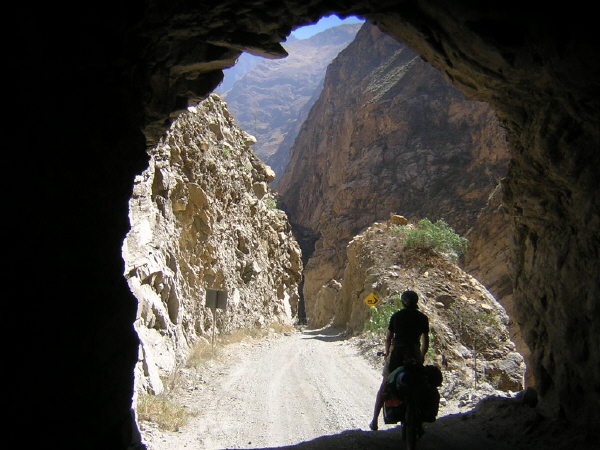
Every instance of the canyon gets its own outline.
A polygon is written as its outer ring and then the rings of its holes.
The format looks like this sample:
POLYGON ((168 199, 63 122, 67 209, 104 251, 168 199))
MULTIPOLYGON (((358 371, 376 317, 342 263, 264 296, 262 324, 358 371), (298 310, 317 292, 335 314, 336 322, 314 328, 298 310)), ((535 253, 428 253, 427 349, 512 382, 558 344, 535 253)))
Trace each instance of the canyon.
MULTIPOLYGON (((141 343, 135 371, 134 403, 136 407, 152 398, 175 398, 183 392, 195 393, 205 381, 189 382, 186 389, 181 386, 181 377, 197 378, 195 360, 215 349, 215 333, 220 343, 238 334, 274 333, 278 329, 293 329, 299 319, 298 296, 302 267, 300 249, 285 213, 277 208, 274 195, 268 186, 276 175, 251 151, 256 139, 240 129, 223 101, 215 94, 178 117, 159 144, 150 151, 149 168, 135 178, 128 211, 131 228, 123 245, 125 276, 138 305, 134 327, 141 343), (215 290, 228 293, 226 304, 216 308, 209 306, 208 293, 215 290)), ((445 402, 455 403, 464 398, 475 399, 523 390, 525 362, 506 332, 507 314, 486 288, 452 262, 452 258, 430 251, 404 250, 400 224, 409 222, 395 215, 387 223, 375 223, 348 243, 344 276, 328 281, 315 297, 309 319, 311 329, 330 325, 348 336, 363 334, 373 312, 363 301, 374 289, 388 308, 398 308, 397 296, 409 287, 419 292, 421 308, 430 319, 431 340, 429 362, 441 367, 445 381, 441 389, 445 402)), ((244 376, 245 386, 270 387, 253 369, 254 379, 244 376)), ((144 444, 156 434, 147 418, 142 422, 144 444)), ((294 411, 317 417, 327 411, 312 411, 307 403, 294 411)), ((280 376, 304 377, 301 369, 291 372, 279 369, 280 376)), ((269 426, 272 433, 264 436, 266 442, 286 431, 269 426)), ((237 404, 242 410, 257 411, 252 402, 237 404)), ((373 334, 371 345, 380 345, 384 336, 373 334)), ((314 383, 307 386, 303 395, 313 396, 314 383)), ((278 401, 272 399, 263 409, 277 408, 278 401)), ((331 366, 344 366, 343 361, 330 361, 331 366)), ((186 432, 193 441, 196 432, 193 428, 186 432)), ((177 439, 173 435, 166 442, 166 448, 177 439)), ((363 395, 363 403, 371 403, 371 396, 363 395)), ((197 402, 192 394, 185 405, 197 402)), ((453 191, 448 189, 448 201, 452 201, 453 191)), ((363 393, 376 387, 364 386, 363 393)), ((226 396, 236 396, 235 389, 226 396)), ((318 366, 312 376, 318 377, 318 366)), ((360 210, 352 214, 360 218, 360 210)))
MULTIPOLYGON (((70 448, 128 448, 136 442, 138 432, 132 411, 134 376, 140 344, 134 328, 138 305, 125 278, 121 248, 130 226, 127 214, 135 177, 148 168, 148 150, 156 147, 177 117, 209 96, 222 79, 222 70, 234 64, 242 51, 273 59, 287 56, 281 44, 295 27, 311 23, 330 13, 360 16, 425 59, 470 100, 488 103, 505 129, 511 155, 508 172, 502 185, 502 207, 494 211, 506 218, 507 262, 513 301, 512 317, 530 351, 531 367, 540 399, 538 410, 566 422, 593 428, 599 415, 600 317, 598 311, 600 260, 600 230, 598 168, 599 120, 597 47, 592 19, 581 2, 570 3, 566 9, 540 9, 526 2, 482 5, 457 0, 449 10, 446 1, 428 0, 420 2, 359 0, 341 3, 324 0, 309 3, 292 0, 245 2, 230 0, 200 3, 140 1, 125 5, 110 0, 74 18, 61 6, 42 4, 26 9, 18 4, 13 28, 16 44, 10 46, 12 106, 9 117, 13 151, 7 151, 11 185, 16 187, 8 206, 17 206, 17 221, 9 221, 9 233, 23 238, 14 241, 15 267, 25 268, 33 282, 15 312, 44 340, 43 349, 31 357, 20 344, 9 348, 9 358, 21 369, 18 390, 32 393, 42 380, 47 388, 43 402, 29 394, 20 399, 18 413, 36 404, 45 419, 31 440, 70 448), (56 404, 70 414, 56 415, 56 404)), ((505 276, 489 274, 499 282, 505 276)))
POLYGON ((375 221, 384 221, 395 213, 414 221, 425 217, 435 221, 442 219, 462 235, 474 227, 479 213, 502 178, 506 175, 510 158, 506 136, 493 112, 486 103, 468 101, 431 66, 407 48, 369 24, 364 24, 351 45, 342 51, 328 69, 322 92, 303 125, 291 150, 290 162, 277 186, 278 196, 294 227, 315 237, 314 249, 306 248, 302 252, 309 256, 304 272, 304 293, 307 315, 311 315, 311 304, 322 285, 341 275, 345 266, 347 245, 353 237, 375 221))

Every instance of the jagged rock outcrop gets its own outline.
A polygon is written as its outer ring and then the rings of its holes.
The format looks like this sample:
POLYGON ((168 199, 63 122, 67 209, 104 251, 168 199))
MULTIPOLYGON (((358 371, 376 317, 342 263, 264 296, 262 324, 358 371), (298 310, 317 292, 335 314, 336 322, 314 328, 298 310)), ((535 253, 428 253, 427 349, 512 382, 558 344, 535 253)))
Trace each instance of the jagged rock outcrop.
POLYGON ((125 277, 139 303, 135 327, 140 339, 140 359, 136 367, 137 388, 157 395, 163 391, 162 379, 171 375, 186 358, 194 344, 211 336, 213 324, 212 310, 205 306, 206 289, 227 290, 228 296, 227 309, 216 311, 216 329, 223 334, 237 328, 265 327, 277 322, 291 325, 297 313, 298 289, 302 267, 300 249, 292 234, 286 215, 275 207, 275 202, 268 185, 274 178, 273 172, 258 159, 251 149, 254 139, 239 128, 218 96, 214 95, 178 118, 163 141, 150 152, 150 167, 136 177, 130 204, 131 229, 124 243, 125 277))
POLYGON ((308 318, 318 290, 331 279, 339 278, 344 267, 346 246, 356 233, 375 220, 386 220, 392 212, 402 211, 408 218, 443 219, 462 234, 475 224, 476 218, 501 177, 505 175, 510 157, 504 132, 487 104, 468 101, 432 67, 407 48, 369 24, 364 24, 352 45, 344 49, 328 69, 322 93, 302 127, 291 152, 291 161, 277 187, 283 206, 293 223, 312 230, 320 238, 305 270, 304 297, 308 318))
POLYGON ((282 45, 290 56, 281 60, 263 60, 249 70, 223 97, 232 113, 242 128, 256 137, 255 153, 273 169, 277 177, 281 176, 289 160, 289 151, 297 133, 322 87, 322 81, 327 67, 337 54, 351 42, 359 29, 361 24, 345 24, 328 29, 309 38, 300 40, 295 39, 282 45))
POLYGON ((375 308, 383 309, 384 305, 398 303, 394 309, 400 309, 397 299, 404 290, 410 289, 418 293, 420 309, 430 318, 431 342, 431 361, 443 369, 446 381, 444 390, 446 397, 452 397, 458 390, 458 386, 471 386, 487 383, 500 390, 520 391, 523 387, 525 368, 524 359, 517 351, 507 330, 508 316, 503 308, 483 285, 452 262, 431 250, 404 249, 403 241, 393 225, 386 223, 374 223, 351 241, 348 246, 348 263, 340 280, 333 280, 320 290, 314 308, 314 320, 319 327, 329 323, 347 329, 354 334, 361 333, 370 319, 370 307, 363 301, 373 292, 383 302, 375 308))

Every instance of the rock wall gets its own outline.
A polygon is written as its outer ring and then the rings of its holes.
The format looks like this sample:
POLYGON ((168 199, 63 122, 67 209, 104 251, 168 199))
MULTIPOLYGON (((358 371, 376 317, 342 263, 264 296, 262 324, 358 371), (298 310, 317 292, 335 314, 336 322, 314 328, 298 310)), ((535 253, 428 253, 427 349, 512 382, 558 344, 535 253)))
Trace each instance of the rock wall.
MULTIPOLYGON (((596 170, 600 163, 600 117, 598 47, 594 14, 589 14, 589 2, 573 1, 560 8, 542 8, 522 2, 489 3, 466 1, 421 0, 277 1, 208 0, 201 2, 147 0, 136 2, 106 0, 75 16, 68 5, 18 3, 7 31, 14 45, 8 46, 10 97, 7 128, 8 208, 12 213, 7 220, 11 275, 31 280, 19 301, 12 301, 9 311, 42 334, 44 345, 34 359, 18 345, 9 347, 9 358, 22 369, 17 385, 22 415, 34 403, 42 420, 28 444, 124 449, 136 442, 136 427, 131 414, 133 375, 139 344, 133 325, 138 304, 123 276, 122 242, 129 229, 127 215, 133 177, 148 168, 147 149, 155 146, 178 114, 207 97, 223 78, 222 69, 231 66, 242 51, 270 57, 286 56, 281 44, 295 27, 311 23, 330 13, 361 16, 426 59, 470 99, 489 102, 506 129, 513 156, 504 203, 511 219, 511 274, 517 322, 532 352, 533 369, 540 392, 540 412, 594 428, 600 417, 599 383, 600 347, 599 281, 600 189, 596 170), (39 402, 40 367, 44 369, 45 401, 39 402), (67 420, 53 409, 58 404, 71 413, 67 420)), ((14 336, 22 333, 22 321, 13 321, 14 336)))
POLYGON ((491 109, 485 103, 469 102, 431 66, 406 47, 382 33, 371 24, 364 24, 354 40, 328 68, 322 93, 302 127, 291 152, 291 161, 277 186, 279 195, 292 223, 310 229, 320 238, 305 270, 304 296, 308 319, 317 293, 330 279, 339 278, 346 263, 345 254, 347 244, 362 228, 377 220, 387 220, 391 213, 400 211, 409 219, 429 218, 434 221, 444 219, 462 235, 475 224, 477 216, 502 176, 506 174, 510 156, 505 134, 491 109))
POLYGON ((515 319, 517 306, 514 302, 513 286, 510 274, 510 217, 503 202, 504 196, 504 190, 502 182, 497 187, 492 194, 487 205, 480 213, 476 224, 466 235, 469 241, 469 246, 461 264, 464 270, 483 283, 506 310, 510 319, 508 325, 511 337, 519 352, 524 358, 528 366, 525 378, 526 386, 530 387, 535 385, 534 375, 530 367, 531 352, 525 341, 522 330, 515 319))
POLYGON ((541 16, 533 9, 524 9, 517 18, 507 10, 474 11, 464 5, 455 5, 450 21, 446 12, 426 8, 403 17, 378 17, 383 29, 413 48, 440 70, 469 97, 489 102, 506 128, 513 158, 504 186, 505 192, 503 202, 510 216, 509 271, 513 284, 514 317, 531 352, 531 368, 541 400, 540 410, 551 416, 569 418, 580 423, 591 424, 597 415, 600 398, 600 379, 596 368, 600 366, 600 324, 598 310, 600 288, 596 274, 600 272, 600 200, 597 194, 600 188, 596 172, 599 162, 600 130, 589 126, 592 117, 597 119, 600 109, 597 81, 590 81, 591 73, 598 74, 600 67, 595 63, 597 50, 585 18, 575 12, 576 8, 541 16), (500 30, 513 30, 509 37, 500 30), (438 39, 422 39, 425 34, 438 39))
POLYGON ((212 337, 213 311, 205 305, 206 289, 226 290, 228 294, 227 308, 216 310, 216 329, 219 334, 238 328, 263 328, 275 323, 292 324, 297 314, 298 290, 302 267, 300 249, 292 235, 286 215, 278 209, 268 185, 274 178, 273 172, 259 160, 250 147, 256 140, 239 128, 218 96, 214 95, 178 118, 158 146, 150 151, 150 167, 135 178, 129 213, 131 227, 123 246, 126 279, 139 304, 134 325, 140 340, 139 362, 136 367, 137 390, 159 394, 165 389, 162 382, 184 363, 194 344, 212 337))

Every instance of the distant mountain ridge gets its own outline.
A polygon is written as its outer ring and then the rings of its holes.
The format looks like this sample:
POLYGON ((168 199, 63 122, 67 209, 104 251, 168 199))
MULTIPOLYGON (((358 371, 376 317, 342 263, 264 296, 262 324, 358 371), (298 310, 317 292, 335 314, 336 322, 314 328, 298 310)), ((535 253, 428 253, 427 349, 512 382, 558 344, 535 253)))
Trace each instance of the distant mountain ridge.
MULTIPOLYGON (((224 70, 224 78, 222 82, 214 91, 216 93, 223 99, 225 98, 230 89, 234 86, 236 82, 242 78, 255 66, 261 62, 266 61, 263 57, 253 55, 249 53, 242 53, 234 66, 228 69, 224 70)), ((299 40, 291 34, 285 44, 281 44, 285 47, 288 47, 294 41, 299 40)))
POLYGON ((264 58, 247 53, 242 53, 238 59, 235 66, 223 72, 225 76, 223 82, 215 89, 215 93, 224 98, 229 90, 233 87, 236 82, 240 79, 257 64, 261 62, 264 58))
POLYGON ((253 65, 225 92, 228 87, 226 81, 217 91, 226 102, 238 125, 257 139, 254 150, 259 157, 272 167, 277 177, 275 183, 282 174, 289 159, 289 150, 300 127, 318 96, 327 67, 331 62, 354 38, 362 24, 345 24, 328 29, 309 38, 300 40, 292 39, 284 45, 289 54, 287 58, 280 60, 266 60, 262 59, 258 62, 250 58, 240 58, 239 64, 253 65))

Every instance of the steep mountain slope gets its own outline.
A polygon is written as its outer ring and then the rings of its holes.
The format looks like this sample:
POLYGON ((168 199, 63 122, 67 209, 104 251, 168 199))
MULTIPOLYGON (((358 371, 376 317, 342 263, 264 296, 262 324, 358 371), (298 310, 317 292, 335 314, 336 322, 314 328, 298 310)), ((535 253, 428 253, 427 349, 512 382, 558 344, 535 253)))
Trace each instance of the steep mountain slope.
POLYGON ((255 140, 239 128, 217 95, 213 95, 198 106, 178 118, 163 141, 150 152, 150 166, 136 178, 129 212, 131 227, 123 246, 125 273, 129 286, 138 301, 135 328, 140 339, 139 362, 136 367, 137 389, 158 394, 163 390, 163 380, 171 376, 186 359, 196 343, 206 343, 215 329, 219 334, 242 328, 266 327, 274 323, 291 324, 297 312, 298 290, 302 266, 299 247, 292 235, 286 215, 274 207, 274 198, 268 186, 275 176, 250 149, 255 140), (205 300, 207 289, 228 291, 227 308, 215 310, 213 315, 205 300))
POLYGON ((311 305, 320 287, 332 279, 340 277, 345 263, 346 244, 362 229, 375 221, 387 219, 391 213, 399 213, 410 219, 427 217, 433 220, 444 219, 462 235, 469 230, 501 177, 506 174, 509 157, 505 135, 488 104, 468 101, 433 68, 403 45, 383 34, 374 26, 365 23, 355 39, 328 68, 322 93, 303 125, 291 151, 291 160, 277 187, 282 204, 294 226, 312 232, 319 240, 305 270, 304 293, 307 315, 311 315, 311 305))
POLYGON ((335 56, 351 42, 361 24, 347 24, 331 28, 306 39, 300 40, 292 40, 284 45, 289 54, 287 58, 280 60, 263 60, 254 66, 222 96, 240 127, 256 137, 257 143, 254 150, 258 156, 270 165, 278 176, 282 174, 289 157, 289 144, 282 148, 283 141, 289 133, 295 137, 298 127, 304 120, 310 107, 316 98, 314 94, 319 89, 327 67, 335 56))

